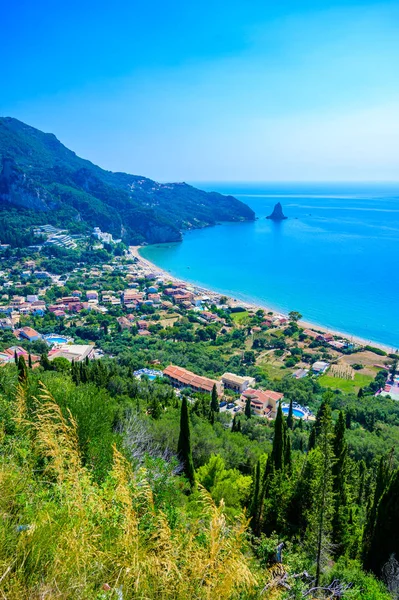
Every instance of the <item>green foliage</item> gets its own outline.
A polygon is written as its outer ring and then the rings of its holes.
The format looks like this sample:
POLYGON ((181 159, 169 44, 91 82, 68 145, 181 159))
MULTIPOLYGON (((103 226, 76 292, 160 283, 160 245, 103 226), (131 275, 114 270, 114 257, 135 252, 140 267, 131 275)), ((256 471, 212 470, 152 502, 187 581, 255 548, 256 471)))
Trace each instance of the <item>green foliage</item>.
POLYGON ((240 509, 247 503, 252 482, 252 477, 242 475, 238 469, 226 469, 225 463, 222 457, 213 454, 208 462, 197 470, 196 475, 198 482, 206 488, 210 493, 215 502, 219 503, 223 500, 227 507, 235 509, 240 509))
POLYGON ((191 447, 190 430, 188 411, 187 397, 183 396, 181 405, 180 424, 180 431, 177 449, 177 454, 179 459, 182 463, 184 472, 192 488, 195 482, 195 478, 191 447))
POLYGON ((7 177, 0 175, 0 190, 8 201, 6 207, 13 206, 14 195, 25 200, 28 208, 18 208, 18 214, 24 213, 24 219, 12 226, 11 213, 6 217, 6 239, 13 243, 19 239, 23 246, 32 243, 31 234, 24 233, 28 225, 49 224, 66 226, 73 231, 78 221, 83 221, 88 232, 95 225, 119 238, 122 229, 127 242, 132 243, 174 241, 181 239, 180 230, 189 227, 194 222, 201 226, 214 224, 218 221, 253 220, 255 215, 249 207, 231 196, 204 192, 186 184, 176 184, 162 185, 143 177, 106 171, 81 158, 66 148, 53 136, 42 132, 11 118, 0 118, 0 158, 6 157, 12 161, 12 187, 7 177))

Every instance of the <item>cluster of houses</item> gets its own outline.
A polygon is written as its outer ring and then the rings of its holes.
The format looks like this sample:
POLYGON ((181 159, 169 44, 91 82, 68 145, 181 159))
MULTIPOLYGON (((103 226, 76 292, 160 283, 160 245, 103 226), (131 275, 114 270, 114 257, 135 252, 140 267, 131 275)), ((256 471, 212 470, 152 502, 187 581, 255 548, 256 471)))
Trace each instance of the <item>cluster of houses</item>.
POLYGON ((193 392, 211 393, 215 385, 219 397, 222 397, 225 389, 229 389, 239 394, 239 398, 235 404, 239 409, 243 410, 249 398, 252 411, 256 415, 272 419, 276 418, 278 403, 283 400, 284 394, 270 390, 262 390, 254 389, 255 379, 247 376, 241 376, 231 373, 224 373, 219 381, 207 377, 201 376, 181 367, 173 365, 169 365, 162 373, 170 382, 175 387, 180 389, 185 388, 190 388, 193 392))
POLYGON ((335 339, 334 335, 330 333, 322 333, 315 331, 311 329, 304 329, 303 334, 308 338, 315 341, 328 343, 328 345, 337 350, 342 350, 351 347, 352 345, 348 340, 344 339, 335 339))

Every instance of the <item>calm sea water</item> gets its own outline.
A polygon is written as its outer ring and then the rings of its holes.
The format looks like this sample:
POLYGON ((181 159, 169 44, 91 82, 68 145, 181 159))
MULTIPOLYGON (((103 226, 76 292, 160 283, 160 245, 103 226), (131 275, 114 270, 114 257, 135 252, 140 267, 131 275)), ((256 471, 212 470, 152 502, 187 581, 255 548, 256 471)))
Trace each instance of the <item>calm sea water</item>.
POLYGON ((230 295, 238 299, 255 302, 286 312, 290 310, 299 310, 306 320, 373 341, 383 343, 395 348, 399 346, 399 185, 311 184, 195 184, 208 191, 212 190, 232 194, 252 207, 258 218, 254 223, 224 223, 214 227, 187 232, 182 243, 149 246, 142 250, 142 255, 176 276, 230 295), (265 218, 279 200, 288 220, 276 224, 265 218))

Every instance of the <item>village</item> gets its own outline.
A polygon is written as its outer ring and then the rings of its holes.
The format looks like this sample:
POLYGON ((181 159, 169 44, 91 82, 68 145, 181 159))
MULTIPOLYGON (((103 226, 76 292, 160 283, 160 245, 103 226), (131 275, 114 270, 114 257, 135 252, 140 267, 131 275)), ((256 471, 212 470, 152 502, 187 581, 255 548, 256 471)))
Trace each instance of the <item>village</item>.
MULTIPOLYGON (((44 354, 50 362, 60 359, 75 363, 115 356, 112 342, 104 345, 100 337, 126 340, 126 336, 168 340, 203 341, 210 340, 223 346, 223 340, 231 340, 226 349, 239 366, 239 373, 225 372, 216 377, 209 377, 173 364, 159 365, 159 359, 140 367, 167 379, 176 389, 209 394, 216 387, 222 411, 243 412, 248 401, 254 415, 272 419, 276 416, 278 404, 284 402, 284 394, 259 386, 259 377, 248 374, 257 369, 265 373, 269 380, 289 374, 296 379, 318 376, 326 387, 357 391, 373 379, 381 365, 375 353, 378 349, 363 347, 341 336, 301 325, 300 316, 295 312, 285 315, 249 305, 176 279, 140 257, 136 247, 131 247, 121 256, 114 256, 110 262, 92 265, 80 264, 69 273, 56 273, 43 269, 41 256, 32 252, 33 257, 0 271, 0 367, 22 356, 34 369, 42 363, 44 354)), ((394 381, 377 392, 399 400, 399 383, 394 381)), ((308 407, 297 404, 295 417, 308 419, 313 417, 308 407)), ((114 241, 95 227, 93 235, 101 241, 114 241)), ((48 227, 37 232, 46 232, 51 240, 60 233, 48 227)), ((282 404, 284 412, 288 411, 287 405, 282 404)))

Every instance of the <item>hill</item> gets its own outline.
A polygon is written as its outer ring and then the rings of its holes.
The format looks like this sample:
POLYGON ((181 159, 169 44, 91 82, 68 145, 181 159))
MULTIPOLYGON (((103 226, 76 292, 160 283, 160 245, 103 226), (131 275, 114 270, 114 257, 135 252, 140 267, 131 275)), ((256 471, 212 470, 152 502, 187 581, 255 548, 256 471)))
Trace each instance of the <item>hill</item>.
MULTIPOLYGON (((249 207, 235 198, 212 192, 207 193, 185 183, 159 183, 145 177, 107 171, 80 157, 66 147, 52 134, 45 133, 13 118, 0 118, 0 158, 2 162, 2 171, 0 175, 0 206, 2 214, 2 228, 6 235, 10 223, 21 222, 21 212, 25 226, 49 223, 68 227, 74 232, 84 231, 96 226, 131 244, 166 242, 181 240, 183 230, 208 226, 223 221, 254 220, 255 214, 249 207)), ((3 232, 1 241, 5 241, 3 232)))

